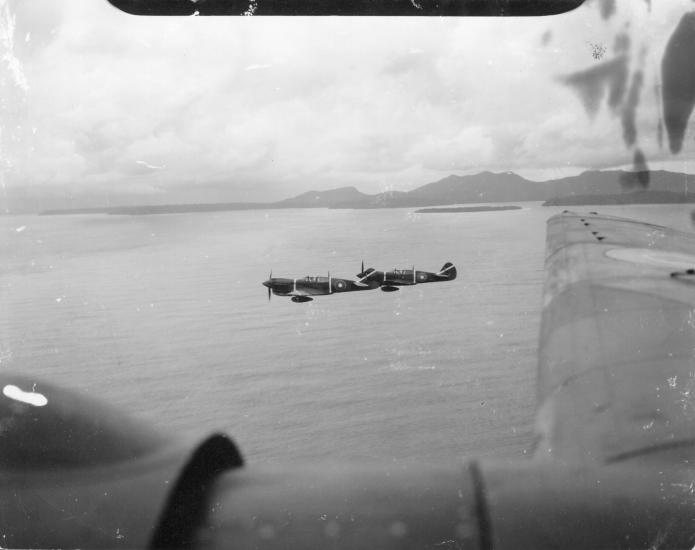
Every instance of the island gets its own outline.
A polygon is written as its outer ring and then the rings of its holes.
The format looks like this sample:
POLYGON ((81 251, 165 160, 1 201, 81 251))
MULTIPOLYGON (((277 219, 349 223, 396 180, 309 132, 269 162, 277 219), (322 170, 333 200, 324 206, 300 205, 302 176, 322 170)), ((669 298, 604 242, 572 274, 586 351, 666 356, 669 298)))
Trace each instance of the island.
POLYGON ((666 191, 641 190, 617 194, 571 195, 556 198, 545 201, 541 206, 569 206, 592 205, 620 205, 643 204, 674 204, 691 203, 695 202, 695 193, 666 191))
POLYGON ((415 210, 415 213, 456 213, 479 212, 501 211, 510 210, 518 210, 522 208, 519 206, 474 206, 472 207, 454 207, 432 208, 426 208, 415 210))

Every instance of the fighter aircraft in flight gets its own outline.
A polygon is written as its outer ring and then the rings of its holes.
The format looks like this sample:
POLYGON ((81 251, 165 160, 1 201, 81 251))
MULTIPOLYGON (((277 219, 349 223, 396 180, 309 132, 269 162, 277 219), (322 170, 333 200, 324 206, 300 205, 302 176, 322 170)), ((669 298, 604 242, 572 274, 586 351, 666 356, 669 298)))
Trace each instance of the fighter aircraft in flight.
POLYGON ((457 275, 456 267, 450 262, 446 262, 437 273, 416 270, 414 265, 411 269, 396 269, 386 272, 376 270, 373 268, 364 269, 364 263, 362 263, 361 272, 357 274, 361 281, 378 281, 382 291, 387 292, 397 291, 399 286, 408 286, 423 283, 449 281, 454 280, 457 275))
POLYGON ((319 276, 308 276, 301 278, 274 278, 271 271, 269 278, 261 284, 267 287, 269 301, 273 294, 280 296, 290 296, 293 302, 300 303, 312 301, 314 296, 327 295, 338 293, 373 289, 380 286, 379 281, 366 279, 356 281, 339 278, 332 278, 329 272, 327 277, 319 276))

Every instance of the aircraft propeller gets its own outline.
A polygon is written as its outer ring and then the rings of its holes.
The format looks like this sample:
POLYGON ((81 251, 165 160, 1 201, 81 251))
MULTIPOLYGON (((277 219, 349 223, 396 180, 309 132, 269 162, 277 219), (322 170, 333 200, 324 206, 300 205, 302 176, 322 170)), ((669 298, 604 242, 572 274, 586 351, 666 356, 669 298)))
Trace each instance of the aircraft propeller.
POLYGON ((331 279, 330 271, 328 271, 328 286, 329 294, 331 294, 333 293, 331 279))
MULTIPOLYGON (((268 301, 272 300, 271 299, 272 294, 271 285, 269 284, 267 288, 268 288, 268 301)), ((269 281, 273 280, 272 279, 272 269, 271 269, 269 277, 269 281)))

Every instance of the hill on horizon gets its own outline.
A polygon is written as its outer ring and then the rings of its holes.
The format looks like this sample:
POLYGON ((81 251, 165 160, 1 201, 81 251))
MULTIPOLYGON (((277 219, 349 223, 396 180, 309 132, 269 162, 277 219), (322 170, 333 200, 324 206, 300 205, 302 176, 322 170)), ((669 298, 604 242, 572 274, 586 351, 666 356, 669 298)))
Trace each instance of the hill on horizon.
POLYGON ((671 193, 675 201, 679 195, 686 196, 690 190, 695 191, 695 175, 665 171, 654 171, 637 173, 619 170, 588 170, 579 175, 540 182, 529 180, 513 172, 482 172, 472 175, 451 175, 409 191, 390 191, 369 195, 361 192, 353 186, 348 186, 321 191, 308 191, 281 201, 266 203, 203 203, 140 205, 42 210, 42 214, 94 213, 133 214, 233 210, 294 208, 350 208, 355 209, 444 206, 456 204, 537 201, 590 200, 594 197, 619 195, 637 191, 641 193, 639 202, 647 201, 650 193, 661 193, 659 202, 663 201, 664 192, 671 193))
POLYGON ((585 196, 617 195, 638 191, 642 193, 667 192, 685 195, 691 189, 695 191, 695 175, 664 171, 654 171, 639 173, 617 170, 588 170, 579 175, 540 182, 529 180, 513 172, 492 173, 488 172, 462 176, 451 175, 408 192, 387 192, 374 195, 363 195, 357 199, 334 204, 332 208, 359 208, 412 207, 490 202, 543 201, 568 197, 585 196), (642 187, 645 180, 649 182, 648 188, 642 187))

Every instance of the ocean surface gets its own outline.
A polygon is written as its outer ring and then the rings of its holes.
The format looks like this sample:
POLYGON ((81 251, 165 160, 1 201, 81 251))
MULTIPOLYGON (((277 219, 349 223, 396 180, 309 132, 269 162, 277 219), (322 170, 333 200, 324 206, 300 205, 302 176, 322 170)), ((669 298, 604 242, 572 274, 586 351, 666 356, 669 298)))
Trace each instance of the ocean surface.
MULTIPOLYGON (((515 211, 415 215, 412 209, 374 210, 282 210, 137 216, 0 216, 0 368, 70 387, 136 416, 164 431, 190 436, 222 430, 234 437, 250 463, 314 460, 374 460, 401 461, 445 460, 473 456, 509 459, 527 455, 532 442, 538 333, 540 323, 546 219, 563 208, 545 208, 536 203, 521 203, 524 209, 515 211), (315 298, 313 302, 297 304, 277 295, 269 302, 262 283, 272 270, 274 276, 330 275, 354 279, 362 261, 378 269, 407 268, 436 271, 448 260, 456 264, 459 278, 451 282, 420 285, 389 294, 377 290, 315 298)), ((586 208, 692 230, 689 205, 586 208)))

